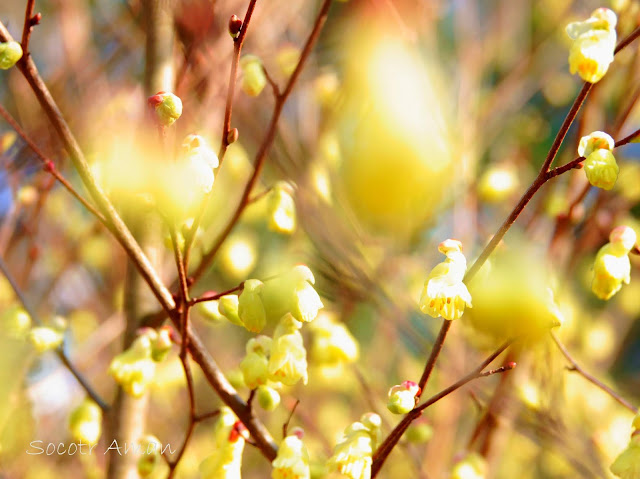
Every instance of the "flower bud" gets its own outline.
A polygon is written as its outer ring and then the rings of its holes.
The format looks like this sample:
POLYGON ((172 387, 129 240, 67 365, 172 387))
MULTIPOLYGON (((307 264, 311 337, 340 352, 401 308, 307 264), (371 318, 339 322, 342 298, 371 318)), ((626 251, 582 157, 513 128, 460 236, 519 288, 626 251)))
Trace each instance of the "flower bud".
POLYGON ((279 394, 276 390, 272 388, 267 386, 262 385, 257 388, 256 392, 256 396, 258 403, 262 409, 268 411, 272 411, 276 409, 280 403, 281 399, 279 394))
POLYGON ((284 234, 290 234, 295 231, 296 223, 296 213, 294 200, 289 191, 290 186, 283 182, 278 182, 270 193, 268 199, 267 210, 269 217, 269 229, 276 232, 284 234))
POLYGON ((148 103, 154 108, 158 121, 161 126, 170 126, 182 115, 182 103, 181 99, 172 93, 162 91, 148 98, 148 103))
POLYGON ((428 442, 433 436, 434 432, 433 427, 425 422, 420 423, 415 423, 410 426, 405 434, 405 436, 408 442, 416 444, 420 444, 428 442))
POLYGON ((120 385, 125 392, 135 397, 140 397, 145 393, 147 388, 153 379, 155 372, 156 364, 152 357, 152 342, 148 335, 143 334, 134 341, 130 348, 115 357, 112 361, 109 367, 109 372, 120 385))
POLYGON ((267 79, 261 61, 258 57, 251 55, 245 55, 240 60, 240 65, 243 73, 242 86, 243 91, 248 95, 253 97, 258 96, 267 84, 267 79))
POLYGON ((299 331, 300 323, 293 318, 290 314, 286 314, 280 321, 274 333, 271 355, 268 366, 269 379, 276 382, 281 382, 286 385, 292 386, 302 379, 303 383, 306 384, 308 379, 307 372, 306 350, 305 350, 302 337, 299 331))
POLYGON ((599 131, 595 131, 590 134, 581 138, 578 148, 578 154, 582 157, 588 157, 593 152, 599 149, 614 150, 615 142, 611 136, 604 132, 599 131))
POLYGON ((309 462, 309 456, 307 450, 302 441, 296 434, 291 434, 283 440, 278 449, 278 453, 276 458, 272 463, 273 468, 271 476, 272 479, 309 479, 310 475, 309 462))
POLYGON ((241 28, 243 23, 241 19, 236 15, 235 14, 230 17, 230 18, 228 26, 228 30, 231 37, 235 39, 239 36, 241 28))
POLYGON ((97 443, 101 434, 102 418, 102 412, 100 408, 95 402, 87 397, 78 407, 71 412, 69 419, 69 430, 74 441, 86 444, 93 446, 97 443))
POLYGON ((615 184, 618 176, 619 170, 615 157, 609 150, 603 149, 593 151, 584 162, 584 170, 588 180, 592 185, 607 190, 611 190, 615 184))
POLYGON ((41 354, 47 351, 53 350, 59 347, 63 343, 64 337, 64 332, 50 327, 36 327, 31 329, 28 336, 29 340, 36 350, 37 352, 41 354))
POLYGON ((244 326, 238 315, 239 301, 237 295, 226 295, 221 297, 218 301, 218 311, 231 322, 239 326, 244 326))
POLYGON ((266 315, 265 310, 260 293, 263 287, 263 283, 255 279, 249 279, 244 282, 243 290, 239 297, 238 315, 246 329, 251 332, 258 333, 263 329, 266 323, 266 315))
POLYGON ((227 133, 226 142, 227 140, 227 145, 230 145, 234 143, 238 140, 239 136, 239 132, 237 128, 233 128, 227 133))
POLYGON ((6 70, 12 67, 22 58, 23 52, 21 45, 15 41, 11 41, 7 42, 0 42, 0 69, 6 70))
POLYGON ((160 362, 164 360, 170 351, 172 347, 173 343, 171 336, 172 336, 172 330, 170 326, 166 325, 160 328, 157 332, 157 334, 152 341, 152 348, 151 353, 152 359, 156 362, 160 362))
POLYGON ((412 381, 405 381, 400 385, 394 386, 389 390, 387 408, 394 414, 404 414, 412 410, 416 404, 416 398, 420 391, 419 385, 412 381))
POLYGON ((197 303, 197 308, 204 318, 210 320, 214 322, 222 321, 225 317, 220 313, 219 308, 219 300, 211 300, 209 301, 204 301, 197 303))
POLYGON ((139 476, 143 478, 148 477, 154 472, 161 458, 162 446, 161 442, 153 435, 145 435, 139 440, 140 449, 142 454, 137 463, 137 469, 139 476))

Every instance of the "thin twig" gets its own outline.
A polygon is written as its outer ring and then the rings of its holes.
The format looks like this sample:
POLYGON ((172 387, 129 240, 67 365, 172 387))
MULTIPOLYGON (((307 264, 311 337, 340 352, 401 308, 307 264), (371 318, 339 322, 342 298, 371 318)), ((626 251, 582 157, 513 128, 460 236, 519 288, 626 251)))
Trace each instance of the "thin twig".
POLYGON ((25 17, 22 35, 21 44, 22 49, 24 55, 29 55, 29 42, 32 31, 34 26, 33 15, 35 3, 35 0, 28 0, 25 10, 25 17))
POLYGON ((296 400, 285 423, 283 425, 282 430, 282 434, 283 438, 287 438, 288 428, 291 420, 297 408, 300 403, 300 399, 296 399, 296 400))
POLYGON ((199 297, 195 298, 192 298, 189 302, 190 305, 194 305, 203 302, 213 301, 218 300, 224 296, 238 292, 243 290, 244 286, 244 281, 237 286, 228 290, 218 293, 213 292, 209 293, 205 293, 199 297))
MULTIPOLYGON (((56 349, 55 352, 59 359, 74 377, 92 400, 105 412, 109 411, 110 407, 91 386, 88 381, 75 367, 65 352, 64 343, 56 349)), ((3 258, 0 256, 0 270, 6 278, 24 309, 35 324, 40 325, 44 324, 37 313, 31 306, 9 269, 3 258)))
POLYGON ((590 382, 602 390, 609 395, 620 404, 635 414, 639 412, 638 408, 634 406, 629 402, 602 382, 579 366, 568 350, 553 331, 549 332, 556 345, 566 359, 571 365, 569 370, 577 372, 590 382))

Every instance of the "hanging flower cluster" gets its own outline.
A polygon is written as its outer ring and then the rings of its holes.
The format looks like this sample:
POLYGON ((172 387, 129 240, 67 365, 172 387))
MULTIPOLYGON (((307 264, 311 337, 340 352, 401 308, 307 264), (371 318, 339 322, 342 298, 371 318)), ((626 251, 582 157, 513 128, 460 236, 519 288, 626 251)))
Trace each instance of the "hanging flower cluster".
POLYGON ((364 414, 359 422, 355 422, 346 428, 342 439, 337 445, 328 463, 330 470, 339 472, 351 479, 369 479, 371 475, 372 456, 379 443, 380 435, 381 418, 377 414, 371 413, 364 414))
POLYGON ((302 441, 303 433, 302 429, 296 428, 281 442, 276 459, 272 463, 272 479, 309 479, 310 475, 309 462, 309 456, 306 447, 302 441))
POLYGON ((619 226, 612 230, 609 237, 610 242, 605 245, 598 251, 593 267, 594 273, 591 288, 594 294, 599 298, 603 300, 608 300, 618 292, 622 287, 622 283, 629 284, 631 267, 628 254, 636 243, 636 234, 634 230, 627 226, 619 226))
POLYGON ((243 424, 239 421, 230 408, 226 406, 221 408, 219 416, 214 429, 215 451, 200 464, 200 474, 203 479, 241 479, 242 456, 245 444, 248 434, 243 424))
POLYGON ((591 185, 607 190, 612 189, 616 182, 619 173, 619 169, 612 151, 615 145, 613 138, 609 135, 600 131, 595 131, 589 135, 582 137, 579 144, 578 151, 579 155, 586 158, 584 162, 584 170, 588 180, 591 185))

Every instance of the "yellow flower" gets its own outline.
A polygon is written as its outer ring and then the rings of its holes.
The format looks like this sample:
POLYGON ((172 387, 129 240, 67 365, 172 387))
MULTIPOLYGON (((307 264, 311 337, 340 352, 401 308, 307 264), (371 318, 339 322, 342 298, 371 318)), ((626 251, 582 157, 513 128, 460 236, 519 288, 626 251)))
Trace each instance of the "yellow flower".
POLYGON ((268 358, 271 347, 272 339, 266 336, 259 336, 249 340, 246 347, 247 354, 240 364, 240 369, 242 372, 246 386, 252 389, 267 383, 268 371, 268 358))
POLYGON ((616 43, 616 35, 615 30, 607 30, 595 29, 584 32, 574 40, 570 48, 569 59, 570 72, 573 74, 578 73, 583 80, 592 83, 598 82, 606 73, 610 65, 614 58, 614 51, 616 43))
POLYGON ((268 366, 269 379, 276 382, 280 382, 286 385, 292 386, 302 379, 303 384, 307 384, 308 377, 307 372, 306 350, 305 350, 302 336, 299 331, 301 323, 294 319, 291 314, 286 314, 280 321, 274 333, 271 355, 268 366))
POLYGON ((71 412, 69 419, 69 428, 72 438, 78 442, 91 445, 96 445, 101 434, 102 416, 102 412, 100 408, 95 402, 88 398, 86 398, 83 403, 71 412))
POLYGON ((629 251, 634 247, 636 240, 636 233, 632 228, 625 226, 620 226, 613 229, 610 235, 610 242, 603 246, 597 253, 593 268, 594 274, 591 287, 594 294, 599 298, 603 300, 608 300, 618 292, 622 287, 622 283, 629 284, 631 267, 628 255, 629 251))
POLYGON ((421 311, 433 317, 441 316, 445 319, 452 320, 460 318, 464 312, 465 307, 471 307, 471 296, 465 284, 462 282, 466 271, 466 260, 462 252, 462 244, 456 240, 448 239, 439 245, 439 251, 447 256, 446 260, 432 269, 425 283, 419 304, 421 311))
POLYGON ((312 339, 311 357, 316 362, 325 365, 334 365, 342 363, 351 363, 357 361, 359 354, 359 349, 358 344, 344 324, 338 322, 329 315, 321 313, 309 326, 313 334, 312 339))
POLYGON ((298 265, 290 271, 265 282, 262 292, 262 297, 268 317, 276 321, 289 312, 296 320, 304 322, 310 322, 316 317, 323 304, 313 285, 315 281, 313 274, 306 265, 298 265))
POLYGON ((618 176, 619 169, 614 156, 609 150, 603 149, 599 149, 594 151, 588 156, 584 162, 584 170, 588 180, 592 185, 607 190, 611 190, 615 184, 618 176))
POLYGON ((130 348, 125 351, 114 358, 109 367, 109 372, 125 391, 129 394, 135 397, 141 397, 153 379, 155 372, 156 364, 152 357, 152 342, 148 335, 140 335, 133 343, 130 348))
POLYGON ((334 450, 333 454, 328 463, 329 468, 347 476, 351 479, 369 479, 371 474, 372 456, 373 452, 377 446, 380 420, 379 416, 370 414, 363 416, 364 421, 352 423, 345 431, 343 439, 338 443, 334 450))
POLYGON ((272 479, 309 479, 310 475, 309 466, 309 458, 307 450, 298 434, 293 434, 286 437, 280 445, 276 459, 272 463, 273 469, 271 475, 272 479))
POLYGON ((219 313, 229 320, 232 323, 241 326, 245 326, 242 322, 239 317, 239 299, 237 295, 226 295, 221 297, 218 301, 218 309, 219 313))
POLYGON ((42 353, 48 351, 58 348, 62 343, 64 339, 64 332, 50 327, 36 327, 31 329, 28 336, 29 340, 32 344, 38 353, 42 353))
POLYGON ((593 152, 599 149, 614 150, 615 142, 611 136, 604 132, 599 131, 595 131, 590 134, 581 138, 578 148, 578 154, 582 157, 588 157, 593 152))
POLYGON ((250 279, 244 282, 243 290, 239 297, 238 312, 238 316, 247 330, 251 332, 258 333, 263 329, 266 323, 266 314, 261 295, 263 284, 260 280, 250 279))
POLYGON ((152 435, 145 435, 138 441, 140 446, 141 456, 138 460, 137 465, 137 470, 140 477, 149 477, 156 468, 161 456, 162 445, 156 437, 152 435))
POLYGON ((237 418, 230 408, 225 406, 220 409, 220 413, 214 429, 214 437, 216 445, 216 450, 200 464, 200 472, 203 479, 241 479, 241 474, 242 456, 244 448, 246 435, 246 430, 241 422, 237 418))
POLYGON ((240 60, 240 66, 243 73, 242 82, 242 88, 245 93, 250 96, 258 96, 267 84, 267 79, 263 69, 261 60, 257 57, 252 55, 245 55, 240 60))
POLYGON ((267 207, 269 218, 269 229, 276 232, 284 234, 290 234, 294 232, 296 227, 296 213, 294 200, 289 191, 289 187, 286 183, 278 182, 269 195, 267 207))
POLYGON ((640 435, 636 430, 631 438, 628 446, 616 459, 610 467, 611 472, 616 476, 622 479, 640 479, 640 435))
POLYGON ((470 453, 455 465, 452 471, 451 479, 485 479, 487 472, 487 465, 485 459, 477 453, 470 453))

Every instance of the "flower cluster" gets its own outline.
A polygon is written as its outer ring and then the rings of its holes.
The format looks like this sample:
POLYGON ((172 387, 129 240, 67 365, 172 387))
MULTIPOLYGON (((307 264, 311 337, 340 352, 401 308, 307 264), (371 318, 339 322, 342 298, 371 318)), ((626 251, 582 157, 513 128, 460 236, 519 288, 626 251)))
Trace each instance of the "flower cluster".
POLYGON ((595 131, 589 135, 581 138, 578 149, 578 155, 585 157, 584 168, 588 181, 594 186, 607 190, 612 189, 618 177, 619 169, 612 151, 615 145, 613 138, 609 135, 600 131, 595 131))
POLYGON ((279 447, 277 457, 272 463, 272 479, 309 479, 310 475, 309 462, 309 456, 306 447, 302 441, 303 433, 301 429, 295 428, 282 442, 279 447))
POLYGON ((603 246, 598 252, 595 259, 593 268, 594 272, 591 288, 594 294, 599 298, 603 300, 608 300, 618 292, 622 287, 622 283, 629 284, 631 267, 628 255, 632 248, 634 248, 636 241, 636 234, 634 230, 627 226, 619 226, 612 230, 609 237, 610 242, 603 246))
POLYGON ((436 318, 440 316, 448 320, 452 320, 460 318, 464 312, 465 307, 471 307, 471 296, 463 280, 466 270, 466 259, 462 253, 462 245, 460 241, 449 239, 441 242, 437 250, 446 255, 447 259, 433 268, 429 274, 424 286, 419 305, 422 312, 436 318))
POLYGON ((144 328, 129 348, 114 358, 109 367, 109 372, 125 391, 135 397, 141 397, 154 378, 156 367, 156 363, 162 361, 171 349, 172 344, 170 327, 166 326, 157 331, 151 328, 144 328))
POLYGON ((617 23, 617 18, 614 12, 606 8, 598 8, 592 14, 590 18, 582 22, 573 22, 566 27, 566 32, 573 41, 570 48, 569 59, 570 70, 572 74, 578 73, 583 80, 592 83, 596 83, 604 76, 613 60, 617 37, 615 28, 617 23))
POLYGON ((241 479, 242 454, 243 454, 247 432, 244 426, 236 417, 229 407, 221 407, 219 416, 214 431, 214 435, 216 450, 200 464, 200 469, 202 479, 241 479))
POLYGON ((372 457, 373 453, 378 445, 380 433, 381 419, 377 414, 371 413, 364 414, 359 422, 355 422, 346 428, 342 439, 337 445, 328 463, 330 470, 336 471, 346 476, 351 479, 369 479, 371 475, 372 457))

